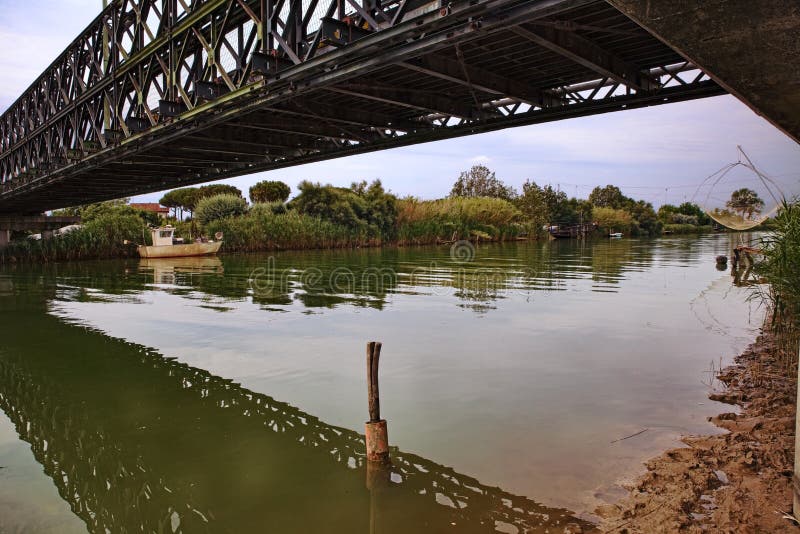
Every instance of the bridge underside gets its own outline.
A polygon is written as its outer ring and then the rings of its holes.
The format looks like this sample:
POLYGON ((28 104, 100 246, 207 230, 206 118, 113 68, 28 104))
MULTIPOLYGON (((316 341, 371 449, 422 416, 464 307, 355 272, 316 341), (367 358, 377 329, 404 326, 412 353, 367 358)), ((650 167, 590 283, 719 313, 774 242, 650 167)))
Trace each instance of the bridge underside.
POLYGON ((800 143, 800 37, 800 3, 793 0, 719 0, 712 2, 698 2, 694 0, 608 0, 614 5, 701 67, 725 88, 796 141, 800 143))
MULTIPOLYGON (((58 114, 50 121, 28 120, 22 136, 18 127, 5 125, 0 156, 0 213, 28 213, 154 191, 348 155, 519 126, 724 94, 724 89, 679 54, 602 0, 499 0, 426 4, 418 3, 413 17, 403 13, 406 0, 367 12, 360 8, 337 21, 333 17, 306 36, 286 61, 288 46, 275 46, 282 54, 251 55, 252 44, 243 28, 259 14, 235 7, 259 2, 218 2, 219 10, 189 29, 211 48, 228 49, 239 69, 196 71, 208 80, 203 87, 195 79, 177 83, 174 114, 163 101, 171 93, 165 83, 158 84, 159 52, 151 52, 148 70, 132 69, 114 77, 106 89, 79 93, 63 130, 55 131, 58 114), (215 32, 238 32, 240 38, 213 40, 215 23, 223 25, 215 32), (131 97, 97 97, 101 90, 113 93, 114 86, 130 92, 131 97), (216 92, 212 98, 201 99, 201 90, 216 92), (257 66, 259 58, 266 58, 273 66, 257 66)), ((2 118, 8 123, 19 101, 2 118)), ((182 78, 162 73, 162 80, 182 78)))

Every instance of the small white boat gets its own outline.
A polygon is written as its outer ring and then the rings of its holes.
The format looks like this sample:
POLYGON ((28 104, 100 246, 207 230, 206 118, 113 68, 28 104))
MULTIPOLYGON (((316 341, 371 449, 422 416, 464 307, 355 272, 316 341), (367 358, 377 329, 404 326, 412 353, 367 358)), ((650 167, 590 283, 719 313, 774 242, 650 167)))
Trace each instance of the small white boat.
POLYGON ((216 241, 212 240, 204 242, 200 241, 192 243, 183 243, 177 242, 174 238, 174 227, 170 226, 156 228, 151 231, 153 245, 139 245, 137 249, 141 258, 160 258, 179 257, 200 256, 216 254, 222 245, 221 234, 218 233, 216 241))
POLYGON ((607 236, 610 238, 620 238, 624 235, 620 232, 615 232, 617 233, 611 233, 607 236))

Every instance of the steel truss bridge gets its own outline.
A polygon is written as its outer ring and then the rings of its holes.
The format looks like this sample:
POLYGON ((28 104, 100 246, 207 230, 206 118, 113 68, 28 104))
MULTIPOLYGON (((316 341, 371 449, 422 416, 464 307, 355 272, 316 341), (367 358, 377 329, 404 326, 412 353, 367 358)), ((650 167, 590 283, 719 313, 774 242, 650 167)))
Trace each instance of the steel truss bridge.
POLYGON ((724 94, 724 90, 690 62, 603 0, 113 0, 0 118, 0 213, 25 214, 378 150, 518 126, 724 94))

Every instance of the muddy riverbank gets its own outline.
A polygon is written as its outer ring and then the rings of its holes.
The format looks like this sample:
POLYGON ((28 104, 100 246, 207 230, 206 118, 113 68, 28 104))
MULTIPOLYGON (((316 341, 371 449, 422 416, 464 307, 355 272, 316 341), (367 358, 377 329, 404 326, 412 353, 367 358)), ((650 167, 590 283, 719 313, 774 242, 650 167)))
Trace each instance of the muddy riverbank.
POLYGON ((731 404, 731 411, 711 418, 714 423, 729 432, 721 435, 685 437, 685 447, 670 450, 647 463, 647 471, 630 489, 630 495, 617 504, 600 507, 597 512, 603 519, 599 530, 606 532, 644 533, 665 532, 800 532, 799 528, 787 517, 792 507, 791 481, 794 453, 796 383, 797 375, 790 362, 783 358, 772 335, 764 333, 735 360, 735 364, 722 370, 718 378, 723 387, 709 398, 731 404))

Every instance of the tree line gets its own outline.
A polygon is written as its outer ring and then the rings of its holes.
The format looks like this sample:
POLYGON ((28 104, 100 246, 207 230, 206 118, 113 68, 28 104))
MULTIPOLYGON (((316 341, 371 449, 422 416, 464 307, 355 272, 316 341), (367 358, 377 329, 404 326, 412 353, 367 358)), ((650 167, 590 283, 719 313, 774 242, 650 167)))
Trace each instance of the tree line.
MULTIPOLYGON (((241 190, 231 185, 217 184, 175 189, 164 194, 159 203, 171 209, 178 236, 191 239, 221 231, 225 234, 225 250, 266 250, 290 248, 323 248, 379 245, 389 243, 401 245, 449 242, 460 239, 497 240, 544 237, 553 225, 595 223, 601 232, 621 232, 631 235, 657 235, 664 231, 676 233, 710 230, 712 221, 698 205, 688 202, 676 206, 663 204, 656 212, 650 203, 625 196, 618 186, 610 185, 595 187, 586 199, 572 197, 548 184, 541 186, 529 179, 519 190, 501 181, 487 166, 477 165, 459 175, 446 198, 426 201, 412 196, 400 198, 384 188, 380 180, 355 182, 348 188, 306 181, 299 183, 297 195, 290 200, 291 188, 281 181, 260 181, 249 189, 250 205, 241 190)), ((133 249, 121 247, 121 241, 148 242, 147 226, 164 224, 156 214, 135 210, 123 199, 58 210, 58 214, 80 215, 86 228, 70 234, 70 238, 35 242, 26 239, 19 246, 6 248, 0 258, 57 259, 108 257, 133 254, 133 249)), ((754 191, 743 189, 734 192, 725 209, 752 218, 759 214, 764 204, 754 191)))

